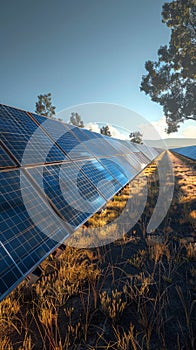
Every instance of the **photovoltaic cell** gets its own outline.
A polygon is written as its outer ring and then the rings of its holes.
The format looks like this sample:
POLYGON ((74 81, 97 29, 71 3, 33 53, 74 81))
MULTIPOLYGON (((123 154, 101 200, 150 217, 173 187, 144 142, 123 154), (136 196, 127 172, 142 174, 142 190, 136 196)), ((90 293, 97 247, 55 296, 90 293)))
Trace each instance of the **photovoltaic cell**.
POLYGON ((152 152, 154 156, 154 158, 158 156, 159 154, 163 152, 163 149, 155 147, 152 147, 152 152))
MULTIPOLYGON (((26 177, 20 169, 0 172, 0 220, 1 234, 0 238, 1 244, 1 255, 6 256, 11 268, 14 272, 11 272, 10 278, 14 284, 19 276, 19 270, 24 276, 45 257, 62 241, 67 237, 68 232, 62 224, 60 220, 55 213, 43 201, 26 177), (7 257, 6 252, 8 252, 11 260, 15 262, 15 267, 7 257), (13 274, 16 276, 15 282, 13 274)), ((5 282, 5 275, 9 278, 9 272, 6 266, 3 272, 0 268, 1 279, 5 282)), ((4 263, 1 261, 0 267, 4 263)))
POLYGON ((56 121, 51 119, 38 116, 32 113, 33 118, 37 120, 36 121, 40 123, 40 124, 47 132, 52 138, 68 156, 71 159, 89 158, 93 157, 93 156, 83 141, 87 140, 86 139, 86 138, 82 140, 79 140, 76 134, 79 134, 80 132, 77 127, 72 126, 64 124, 66 123, 58 122, 56 121))
POLYGON ((94 139, 98 139, 96 138, 102 139, 103 137, 103 135, 96 132, 91 131, 84 128, 82 128, 80 129, 82 133, 86 135, 86 137, 90 138, 89 139, 93 138, 94 139))
POLYGON ((146 157, 143 153, 139 151, 140 152, 134 153, 137 158, 139 163, 143 165, 144 164, 148 164, 150 162, 149 158, 146 157))
POLYGON ((1 267, 0 274, 1 278, 0 279, 0 301, 3 296, 3 295, 9 291, 10 288, 11 290, 18 280, 20 280, 23 276, 23 275, 18 268, 11 257, 8 254, 4 248, 0 240, 0 269, 1 267))
MULTIPOLYGON (((111 157, 110 160, 111 161, 115 164, 117 164, 121 170, 121 171, 126 178, 127 178, 127 182, 129 181, 136 175, 137 171, 127 160, 124 156, 117 156, 115 157, 111 157)), ((103 163, 103 160, 103 159, 101 159, 102 164, 104 164, 105 167, 107 165, 103 163)))
MULTIPOLYGON (((100 148, 104 148, 104 150, 101 150, 102 153, 106 148, 107 150, 107 154, 110 155, 117 155, 118 153, 118 151, 108 142, 110 139, 111 138, 104 135, 96 133, 98 132, 93 132, 86 129, 81 129, 81 132, 86 134, 85 135, 90 139, 92 139, 94 140, 94 144, 98 145, 99 147, 100 148)), ((98 152, 99 152, 100 155, 100 150, 99 148, 99 151, 97 151, 95 148, 94 152, 98 152)))
POLYGON ((33 168, 29 169, 29 172, 40 188, 55 206, 63 218, 71 225, 75 228, 82 224, 84 222, 105 204, 105 200, 98 191, 89 179, 83 176, 80 172, 81 171, 78 162, 71 162, 65 164, 33 168))
POLYGON ((143 160, 141 163, 140 157, 139 159, 138 154, 139 152, 135 153, 132 153, 124 155, 125 158, 129 163, 136 171, 136 173, 139 173, 141 171, 143 163, 143 160))
POLYGON ((190 146, 179 148, 174 148, 170 150, 173 151, 179 154, 191 159, 196 160, 196 145, 192 145, 194 146, 190 146))
POLYGON ((116 149, 118 155, 122 155, 125 154, 130 153, 130 151, 128 147, 127 148, 126 144, 121 143, 120 140, 117 140, 111 137, 105 137, 107 141, 112 147, 116 149))
POLYGON ((85 142, 85 144, 86 146, 95 157, 108 156, 112 156, 117 154, 117 151, 111 146, 109 142, 108 143, 102 135, 101 135, 98 137, 99 134, 91 132, 87 130, 80 128, 81 129, 77 128, 71 130, 73 131, 71 132, 75 133, 80 140, 81 141, 85 142), (84 137, 85 135, 85 139, 84 137))
POLYGON ((0 242, 0 300, 10 291, 53 250, 63 242, 69 234, 79 227, 105 204, 107 200, 113 196, 142 170, 151 160, 150 155, 155 156, 162 151, 134 145, 130 141, 118 140, 48 118, 25 112, 11 107, 0 105, 0 126, 1 130, 0 165, 0 225, 1 229, 0 242))
POLYGON ((163 149, 156 147, 152 147, 152 148, 154 152, 155 156, 157 156, 163 152, 163 149))
POLYGON ((128 181, 128 178, 125 173, 124 169, 122 167, 119 163, 119 162, 118 158, 112 157, 114 158, 100 158, 100 160, 99 160, 104 167, 116 178, 123 188, 128 181))
POLYGON ((53 162, 65 160, 66 156, 59 150, 43 132, 24 111, 17 110, 17 109, 1 105, 0 106, 0 119, 1 139, 4 144, 15 157, 20 164, 23 165, 41 163, 53 162))
POLYGON ((135 143, 134 145, 134 143, 127 140, 118 140, 123 144, 132 152, 137 152, 138 151, 136 145, 135 143))
POLYGON ((16 165, 14 162, 9 156, 6 152, 2 147, 0 144, 0 170, 5 168, 17 166, 16 165))
POLYGON ((78 180, 82 182, 86 182, 86 178, 82 175, 85 174, 90 180, 94 185, 99 190, 103 197, 107 200, 114 196, 114 194, 118 192, 121 188, 121 186, 119 182, 111 175, 101 163, 96 160, 88 160, 90 161, 82 162, 78 162, 78 166, 80 167, 80 171, 78 175, 78 180))
POLYGON ((148 160, 149 162, 149 160, 153 160, 154 159, 154 155, 152 150, 150 148, 143 144, 140 145, 139 143, 136 147, 138 148, 138 150, 144 154, 148 160))
POLYGON ((136 144, 127 140, 124 140, 123 142, 126 146, 127 147, 131 150, 129 151, 135 152, 133 153, 138 152, 139 152, 138 147, 137 149, 136 144))

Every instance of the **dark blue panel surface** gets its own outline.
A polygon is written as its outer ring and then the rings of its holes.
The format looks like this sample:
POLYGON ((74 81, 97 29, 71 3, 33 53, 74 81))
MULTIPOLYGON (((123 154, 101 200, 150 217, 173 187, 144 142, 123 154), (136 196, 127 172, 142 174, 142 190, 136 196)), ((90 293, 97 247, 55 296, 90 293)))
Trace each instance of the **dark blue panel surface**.
POLYGON ((52 142, 36 124, 27 114, 26 112, 13 108, 5 106, 0 105, 0 121, 1 139, 8 149, 13 154, 20 164, 24 165, 31 164, 53 162, 61 161, 67 158, 52 142))
POLYGON ((17 282, 19 280, 24 276, 12 259, 8 254, 4 248, 4 247, 0 240, 0 288, 0 300, 7 291, 13 287, 17 282))
POLYGON ((68 156, 72 159, 89 158, 93 157, 89 149, 86 147, 85 142, 88 138, 80 132, 80 129, 71 125, 66 124, 52 119, 46 118, 32 114, 38 123, 39 122, 44 129, 68 156), (80 139, 77 137, 80 136, 80 139))
POLYGON ((1 169, 9 167, 13 167, 17 165, 14 162, 9 156, 6 152, 2 147, 0 144, 0 169, 1 169))
POLYGON ((108 200, 110 198, 115 195, 115 193, 119 191, 121 187, 120 183, 103 167, 101 163, 96 160, 88 160, 90 161, 82 162, 78 162, 79 167, 80 165, 80 170, 81 170, 78 175, 78 180, 82 182, 81 183, 86 181, 85 176, 84 178, 83 173, 85 174, 100 192, 104 198, 108 200))
POLYGON ((91 158, 93 157, 92 152, 91 154, 89 150, 86 146, 85 143, 81 142, 77 137, 76 138, 72 132, 73 131, 69 131, 59 138, 57 142, 60 146, 69 156, 72 159, 91 158))
POLYGON ((105 156, 112 156, 117 154, 117 150, 113 148, 109 142, 107 142, 105 138, 100 134, 95 133, 85 129, 79 128, 75 128, 71 130, 80 140, 80 141, 84 142, 86 146, 92 154, 96 156, 96 157, 105 156))
POLYGON ((170 150, 173 151, 179 154, 191 159, 196 160, 196 145, 192 145, 194 146, 190 146, 179 148, 174 148, 170 150))
MULTIPOLYGON (((114 159, 120 166, 123 170, 125 174, 129 181, 135 177, 141 170, 137 169, 134 166, 133 168, 132 162, 130 162, 128 157, 129 155, 127 156, 120 156, 111 158, 111 160, 114 159)), ((140 166, 141 168, 141 165, 140 166)))
POLYGON ((0 181, 0 226, 1 230, 0 241, 0 299, 4 297, 8 291, 12 290, 15 286, 70 234, 79 227, 105 204, 108 200, 141 171, 143 167, 149 163, 152 156, 158 154, 157 150, 134 145, 127 141, 112 138, 54 120, 33 114, 29 115, 24 111, 9 107, 0 105, 0 122, 2 146, 0 150, 0 181), (24 167, 12 168, 19 164, 24 167))
POLYGON ((123 186, 128 182, 128 178, 125 173, 125 172, 122 167, 119 163, 118 158, 102 158, 99 160, 108 171, 113 175, 115 179, 117 179, 119 183, 123 186))
POLYGON ((66 164, 34 168, 28 170, 33 178, 40 187, 43 192, 52 202, 60 213, 65 219, 65 220, 75 228, 82 224, 84 222, 94 213, 104 205, 106 201, 100 194, 92 183, 86 177, 82 176, 80 168, 76 165, 78 162, 71 162, 66 164))
POLYGON ((83 133, 90 139, 92 138, 94 139, 101 138, 104 137, 100 134, 96 132, 91 131, 84 128, 82 128, 81 131, 83 133))
MULTIPOLYGON (((1 243, 12 258, 21 273, 25 274, 34 267, 56 247, 66 237, 68 233, 64 226, 61 224, 62 220, 44 203, 21 170, 11 170, 9 171, 0 172, 0 224, 1 232, 0 239, 1 243)), ((3 262, 1 262, 0 269, 0 276, 2 271, 3 262)))

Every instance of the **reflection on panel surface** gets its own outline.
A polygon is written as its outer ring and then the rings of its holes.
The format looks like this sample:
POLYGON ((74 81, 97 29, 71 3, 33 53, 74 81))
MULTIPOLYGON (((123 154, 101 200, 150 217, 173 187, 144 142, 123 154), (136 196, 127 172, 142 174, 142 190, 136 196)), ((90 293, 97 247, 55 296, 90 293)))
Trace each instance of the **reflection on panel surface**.
POLYGON ((54 120, 42 117, 32 114, 33 116, 51 136, 63 150, 69 155, 71 159, 90 158, 93 156, 97 157, 107 155, 107 156, 114 155, 118 152, 100 135, 96 133, 92 132, 88 130, 63 123, 58 122, 54 120))
POLYGON ((140 144, 136 145, 136 146, 140 152, 141 152, 145 155, 147 159, 152 160, 154 157, 153 151, 146 146, 146 145, 143 144, 140 144))
POLYGON ((0 144, 0 170, 8 167, 13 167, 17 165, 15 163, 6 152, 0 144))
POLYGON ((47 118, 38 116, 32 114, 34 118, 38 122, 39 122, 43 129, 51 136, 53 140, 71 159, 90 158, 93 156, 86 146, 84 142, 88 140, 83 133, 81 137, 80 129, 70 125, 47 118), (78 136, 79 134, 82 139, 81 141, 78 136))
POLYGON ((23 277, 22 273, 21 272, 15 264, 4 248, 4 247, 0 240, 0 269, 1 267, 0 276, 1 276, 0 281, 0 300, 7 291, 13 287, 15 283, 23 277))
MULTIPOLYGON (((13 170, 0 173, 0 220, 1 234, 0 238, 1 244, 4 249, 14 261, 17 268, 22 274, 26 274, 31 269, 36 266, 42 258, 49 254, 50 251, 61 241, 67 236, 67 232, 60 222, 55 213, 53 213, 41 199, 24 174, 19 170, 13 170)), ((0 275, 2 272, 1 268, 0 275)))
POLYGON ((27 114, 26 112, 9 107, 0 105, 0 117, 1 139, 9 151, 14 155, 18 162, 22 165, 50 162, 61 161, 65 159, 66 157, 52 142, 48 136, 39 128, 27 114))
POLYGON ((80 167, 80 171, 78 175, 78 180, 81 181, 86 182, 85 178, 83 175, 84 173, 99 191, 106 200, 110 199, 114 194, 120 190, 121 186, 119 182, 114 178, 113 174, 107 171, 107 170, 101 163, 96 160, 90 160, 86 162, 77 162, 80 167))
POLYGON ((75 228, 79 226, 101 207, 105 204, 105 199, 101 197, 98 191, 89 179, 82 174, 77 162, 73 163, 69 163, 65 164, 33 168, 28 170, 29 172, 40 188, 52 202, 65 220, 75 228))
POLYGON ((100 161, 103 166, 112 174, 121 185, 122 187, 125 186, 128 181, 128 177, 126 176, 126 172, 125 172, 123 167, 122 169, 122 164, 120 164, 118 157, 113 157, 109 159, 107 158, 101 158, 100 161))
POLYGON ((70 234, 84 223, 124 186, 138 174, 161 151, 134 144, 129 141, 115 139, 51 119, 22 111, 11 107, 0 105, 1 146, 0 151, 0 227, 1 231, 0 240, 0 300, 9 292, 34 268, 70 234))

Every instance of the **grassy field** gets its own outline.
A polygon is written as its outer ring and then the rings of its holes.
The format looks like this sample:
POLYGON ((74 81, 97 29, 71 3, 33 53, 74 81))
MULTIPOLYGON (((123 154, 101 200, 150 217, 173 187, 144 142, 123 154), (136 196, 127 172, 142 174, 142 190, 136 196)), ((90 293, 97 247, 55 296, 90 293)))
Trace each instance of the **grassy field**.
MULTIPOLYGON (((117 196, 109 202, 102 212, 93 216, 85 226, 71 237, 63 251, 52 255, 42 263, 43 274, 34 285, 26 280, 0 304, 0 350, 7 350, 18 349, 23 350, 59 350, 63 349, 80 350, 113 349, 113 350, 146 349, 164 350, 169 349, 188 350, 196 348, 195 334, 196 326, 195 290, 196 270, 195 262, 196 254, 195 236, 196 226, 196 212, 195 208, 196 198, 195 162, 171 155, 175 174, 175 189, 172 204, 164 220, 156 231, 150 235, 146 233, 146 228, 156 202, 158 194, 158 176, 156 163, 153 163, 147 168, 117 196), (90 247, 92 238, 89 234, 89 228, 102 227, 119 216, 126 204, 128 198, 139 196, 147 181, 148 188, 148 200, 143 213, 141 217, 128 233, 122 232, 121 237, 114 242, 97 248, 76 248, 70 245, 77 243, 90 247)), ((104 236, 113 235, 113 231, 101 229, 100 234, 104 236)))

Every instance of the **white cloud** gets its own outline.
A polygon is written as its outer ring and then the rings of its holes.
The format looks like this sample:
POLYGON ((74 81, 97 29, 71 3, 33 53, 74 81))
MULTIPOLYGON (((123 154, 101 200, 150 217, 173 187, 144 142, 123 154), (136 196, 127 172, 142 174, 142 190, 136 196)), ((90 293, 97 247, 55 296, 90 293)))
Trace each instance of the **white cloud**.
POLYGON ((100 128, 98 124, 97 123, 93 123, 91 122, 85 125, 85 129, 95 132, 100 133, 100 128))
MULTIPOLYGON (((141 124, 136 127, 131 131, 140 131, 143 135, 143 140, 153 140, 173 138, 196 138, 196 127, 193 121, 186 121, 183 123, 181 125, 178 132, 174 133, 168 135, 165 130, 167 127, 165 116, 156 121, 148 122, 141 124)), ((129 132, 124 130, 120 127, 114 126, 108 123, 109 128, 113 137, 119 139, 129 139, 129 132)), ((100 128, 102 125, 106 125, 106 123, 90 122, 84 126, 86 129, 91 130, 95 132, 100 133, 100 128)))
POLYGON ((111 132, 112 136, 112 137, 123 140, 127 139, 127 137, 119 130, 113 126, 109 124, 108 124, 110 132, 111 132))
MULTIPOLYGON (((119 139, 125 140, 126 138, 127 140, 127 136, 121 132, 118 128, 115 127, 110 124, 106 124, 109 126, 109 129, 111 133, 112 137, 119 139)), ((93 123, 91 122, 85 125, 85 127, 86 129, 96 132, 100 133, 100 125, 97 123, 93 123)))
POLYGON ((196 126, 189 126, 185 128, 182 132, 183 137, 188 138, 196 138, 196 126))
POLYGON ((176 133, 167 134, 165 130, 167 127, 166 120, 164 116, 157 121, 153 121, 146 124, 140 125, 140 127, 139 128, 143 135, 143 138, 147 140, 165 139, 170 138, 195 138, 196 136, 196 126, 194 125, 189 125, 191 121, 186 121, 182 124, 181 125, 179 129, 176 133))
POLYGON ((139 129, 143 135, 143 139, 150 140, 154 140, 167 138, 168 136, 166 132, 165 133, 166 124, 165 119, 163 116, 161 119, 157 121, 153 121, 139 126, 139 129))

